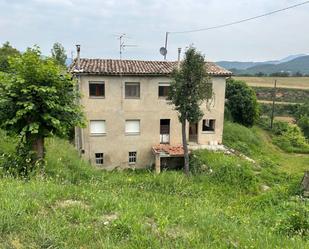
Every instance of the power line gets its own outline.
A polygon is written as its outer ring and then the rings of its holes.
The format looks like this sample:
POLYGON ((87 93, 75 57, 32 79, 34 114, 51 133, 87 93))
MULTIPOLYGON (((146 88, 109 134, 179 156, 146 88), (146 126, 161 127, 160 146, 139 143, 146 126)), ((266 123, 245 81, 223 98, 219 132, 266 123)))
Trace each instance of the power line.
POLYGON ((174 31, 168 32, 166 33, 173 34, 189 33, 205 31, 215 29, 221 28, 234 25, 237 24, 253 20, 267 16, 280 12, 281 12, 298 7, 309 3, 309 1, 306 1, 301 3, 289 6, 285 8, 280 9, 266 13, 256 16, 240 20, 228 23, 215 26, 197 29, 182 31, 174 31))

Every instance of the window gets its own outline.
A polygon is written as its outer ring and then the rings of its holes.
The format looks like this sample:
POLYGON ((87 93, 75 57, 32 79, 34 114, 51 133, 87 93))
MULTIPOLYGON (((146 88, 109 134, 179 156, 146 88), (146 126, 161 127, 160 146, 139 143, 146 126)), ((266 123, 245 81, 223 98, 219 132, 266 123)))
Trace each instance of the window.
POLYGON ((139 134, 140 132, 140 120, 126 120, 125 127, 125 133, 128 134, 139 134))
POLYGON ((93 120, 91 121, 90 122, 90 133, 93 135, 101 135, 106 133, 106 128, 105 121, 103 120, 93 120))
POLYGON ((89 82, 89 96, 92 97, 105 97, 105 86, 104 82, 89 82))
POLYGON ((102 153, 95 153, 95 163, 98 165, 103 165, 104 163, 104 154, 102 153))
POLYGON ((125 97, 128 98, 140 98, 140 83, 138 82, 126 82, 125 85, 125 97))
POLYGON ((168 144, 170 141, 170 119, 160 119, 160 143, 163 144, 168 144))
POLYGON ((137 152, 135 151, 133 152, 129 152, 129 164, 135 164, 137 159, 137 152))
POLYGON ((204 118, 203 123, 202 131, 215 131, 215 119, 205 119, 204 118))
POLYGON ((158 95, 160 98, 164 98, 168 97, 170 86, 170 84, 168 83, 159 83, 158 91, 158 95))

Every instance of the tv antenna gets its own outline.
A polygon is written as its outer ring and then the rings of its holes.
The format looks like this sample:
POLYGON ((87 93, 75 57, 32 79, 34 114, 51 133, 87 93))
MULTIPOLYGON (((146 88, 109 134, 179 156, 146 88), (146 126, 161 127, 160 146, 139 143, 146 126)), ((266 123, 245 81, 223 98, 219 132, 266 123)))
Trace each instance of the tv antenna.
POLYGON ((127 39, 130 37, 127 37, 125 33, 121 33, 118 37, 119 43, 119 52, 120 60, 122 60, 122 56, 123 52, 126 47, 137 47, 137 45, 130 44, 126 44, 125 41, 125 39, 127 39))

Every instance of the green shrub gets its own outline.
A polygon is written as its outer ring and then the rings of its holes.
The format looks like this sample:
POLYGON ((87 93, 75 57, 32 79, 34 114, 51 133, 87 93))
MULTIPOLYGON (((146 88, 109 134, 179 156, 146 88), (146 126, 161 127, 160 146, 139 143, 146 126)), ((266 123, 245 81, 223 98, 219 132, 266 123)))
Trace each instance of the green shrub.
POLYGON ((250 87, 243 81, 235 80, 230 78, 227 82, 226 96, 227 100, 227 106, 235 122, 242 124, 246 126, 251 126, 255 123, 258 118, 259 114, 259 110, 257 101, 256 96, 254 90, 250 87))
POLYGON ((297 121, 297 125, 300 127, 304 134, 307 139, 309 139, 309 115, 304 115, 300 117, 297 121))
POLYGON ((282 135, 288 131, 289 129, 289 124, 286 122, 279 121, 275 121, 273 125, 272 132, 276 135, 282 135))
POLYGON ((309 146, 308 142, 304 136, 300 129, 297 125, 292 125, 285 122, 275 122, 274 129, 274 133, 275 137, 273 139, 274 145, 275 143, 278 147, 287 152, 304 153, 309 153, 309 146))

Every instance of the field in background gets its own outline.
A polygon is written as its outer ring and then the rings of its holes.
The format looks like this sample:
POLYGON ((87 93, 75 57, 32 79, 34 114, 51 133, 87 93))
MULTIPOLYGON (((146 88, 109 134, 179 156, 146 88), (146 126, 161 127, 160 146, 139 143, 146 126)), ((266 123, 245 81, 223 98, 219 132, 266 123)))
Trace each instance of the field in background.
POLYGON ((274 85, 274 81, 277 80, 277 86, 279 87, 286 88, 305 89, 309 89, 309 77, 234 77, 235 79, 242 80, 246 81, 248 85, 252 86, 267 87, 273 87, 274 85))

